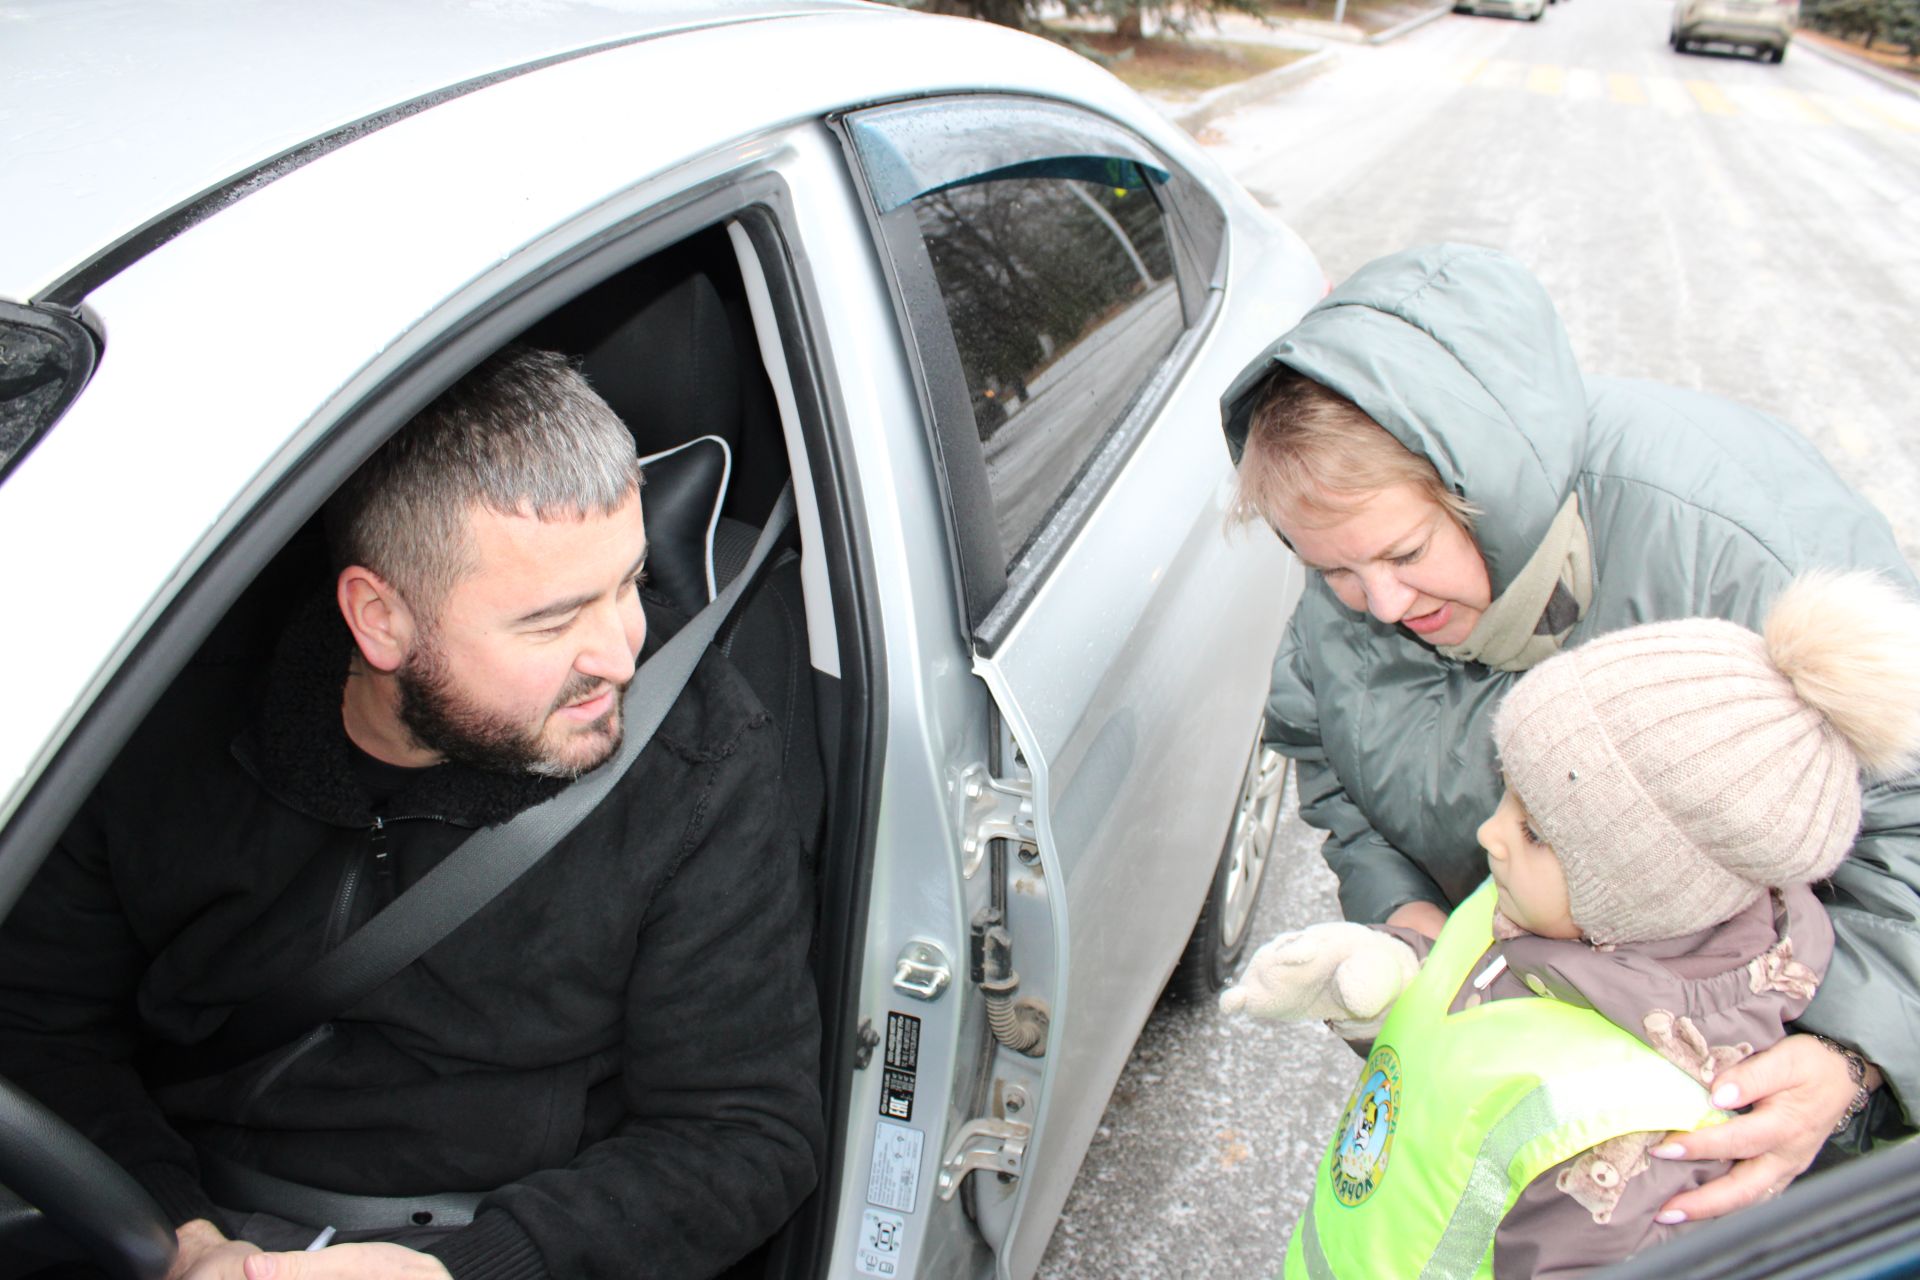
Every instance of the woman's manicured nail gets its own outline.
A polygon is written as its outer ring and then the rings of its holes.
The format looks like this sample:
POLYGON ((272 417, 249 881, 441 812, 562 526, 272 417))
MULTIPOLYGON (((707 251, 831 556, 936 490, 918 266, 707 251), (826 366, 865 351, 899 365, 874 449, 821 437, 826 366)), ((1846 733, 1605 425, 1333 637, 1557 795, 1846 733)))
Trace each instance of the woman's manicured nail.
POLYGON ((1685 1147, 1678 1143, 1667 1143, 1652 1149, 1649 1154, 1656 1158, 1671 1160, 1686 1159, 1685 1147))
POLYGON ((1738 1086, 1730 1082, 1718 1085, 1711 1094, 1711 1101, 1714 1106, 1721 1109, 1727 1109, 1738 1105, 1740 1094, 1738 1086))
POLYGON ((1684 1212, 1676 1210, 1665 1210, 1655 1215, 1654 1222, 1663 1225, 1676 1225, 1686 1221, 1687 1217, 1684 1212))

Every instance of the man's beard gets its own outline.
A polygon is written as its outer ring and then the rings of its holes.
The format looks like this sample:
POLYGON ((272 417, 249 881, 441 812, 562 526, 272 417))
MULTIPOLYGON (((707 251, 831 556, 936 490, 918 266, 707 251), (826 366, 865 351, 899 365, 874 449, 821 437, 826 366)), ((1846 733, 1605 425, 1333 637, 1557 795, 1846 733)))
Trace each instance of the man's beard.
POLYGON ((619 697, 605 715, 575 736, 582 745, 597 738, 605 749, 579 759, 559 759, 541 738, 553 711, 596 694, 608 682, 574 671, 539 724, 532 729, 474 705, 455 687, 443 656, 430 637, 424 637, 395 674, 401 720, 417 744, 453 762, 488 771, 575 779, 601 765, 619 748, 622 731, 619 697))

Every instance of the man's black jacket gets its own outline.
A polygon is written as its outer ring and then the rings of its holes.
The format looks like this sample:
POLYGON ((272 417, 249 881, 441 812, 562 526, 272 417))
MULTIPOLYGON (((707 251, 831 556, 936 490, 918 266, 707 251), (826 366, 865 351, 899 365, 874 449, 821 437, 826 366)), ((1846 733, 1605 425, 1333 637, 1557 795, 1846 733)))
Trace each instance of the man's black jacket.
POLYGON ((807 961, 811 916, 805 867, 777 779, 780 751, 770 719, 726 662, 710 652, 626 778, 558 847, 473 918, 355 1008, 293 1046, 206 1081, 147 1088, 133 1064, 151 1041, 190 1045, 213 1032, 232 1008, 299 973, 480 826, 495 825, 563 784, 442 765, 375 810, 357 781, 339 712, 351 641, 328 601, 305 609, 269 664, 197 662, 185 672, 117 760, 0 933, 0 1072, 37 1094, 127 1167, 178 1222, 209 1213, 191 1142, 292 1181, 363 1195, 492 1190, 472 1224, 429 1247, 457 1277, 694 1277, 712 1274, 773 1231, 814 1185, 823 1126, 816 1082, 819 1022, 807 961))

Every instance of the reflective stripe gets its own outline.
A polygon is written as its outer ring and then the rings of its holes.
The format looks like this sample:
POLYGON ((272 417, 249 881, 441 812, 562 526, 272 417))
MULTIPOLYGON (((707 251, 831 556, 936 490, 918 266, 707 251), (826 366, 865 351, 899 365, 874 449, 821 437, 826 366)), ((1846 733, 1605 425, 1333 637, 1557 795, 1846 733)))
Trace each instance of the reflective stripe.
POLYGON ((1302 1222, 1302 1257, 1310 1280, 1337 1280, 1320 1244, 1315 1219, 1315 1203, 1310 1202, 1302 1222))
POLYGON ((1482 1143, 1459 1200, 1443 1234, 1421 1273, 1421 1280, 1462 1280, 1473 1275, 1492 1247, 1498 1226, 1504 1216, 1510 1187, 1509 1167, 1522 1146, 1555 1130, 1565 1119, 1545 1085, 1535 1088, 1501 1119, 1482 1143))

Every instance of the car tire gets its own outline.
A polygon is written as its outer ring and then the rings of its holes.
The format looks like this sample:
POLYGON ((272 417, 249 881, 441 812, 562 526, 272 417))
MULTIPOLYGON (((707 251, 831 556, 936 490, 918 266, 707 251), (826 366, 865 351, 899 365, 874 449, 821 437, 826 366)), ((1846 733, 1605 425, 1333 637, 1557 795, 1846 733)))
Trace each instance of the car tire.
POLYGON ((1206 900, 1185 950, 1167 987, 1176 998, 1191 1003, 1205 1002, 1229 984, 1246 949, 1253 920, 1279 830, 1292 765, 1288 759, 1256 738, 1243 779, 1231 826, 1206 900))

